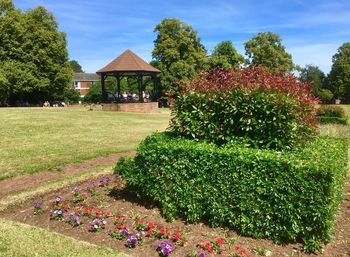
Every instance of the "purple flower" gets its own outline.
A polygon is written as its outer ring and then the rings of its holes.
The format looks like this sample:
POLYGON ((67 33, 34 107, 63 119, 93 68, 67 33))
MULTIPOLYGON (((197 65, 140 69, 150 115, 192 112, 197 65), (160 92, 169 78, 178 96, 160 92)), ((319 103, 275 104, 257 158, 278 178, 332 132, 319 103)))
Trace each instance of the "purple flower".
POLYGON ((130 238, 129 238, 131 243, 134 245, 136 245, 137 241, 137 240, 136 236, 130 236, 130 238))
POLYGON ((55 199, 56 203, 62 202, 60 201, 62 200, 61 196, 58 195, 58 197, 57 195, 55 199))
POLYGON ((77 225, 81 225, 79 224, 81 223, 80 220, 79 216, 75 216, 75 221, 77 225))
POLYGON ((161 252, 160 253, 164 256, 168 256, 173 250, 173 248, 167 240, 163 240, 165 241, 161 241, 158 245, 158 246, 157 250, 161 252))
POLYGON ((103 187, 109 184, 111 180, 109 179, 111 178, 101 178, 100 181, 100 186, 103 187))
POLYGON ((105 228, 105 224, 108 223, 104 220, 102 219, 93 219, 91 223, 89 225, 89 231, 92 232, 98 231, 105 228))
POLYGON ((122 235, 128 236, 126 235, 129 235, 129 229, 128 228, 124 228, 126 229, 122 230, 121 234, 122 232, 122 235))
POLYGON ((37 201, 36 203, 35 201, 34 208, 40 208, 42 206, 43 202, 39 201, 37 201))
POLYGON ((204 253, 200 253, 199 256, 200 257, 205 257, 205 254, 204 253))
POLYGON ((145 233, 144 231, 139 231, 138 233, 137 231, 136 237, 140 238, 141 237, 146 234, 145 233))
POLYGON ((172 246, 170 245, 166 245, 164 249, 163 247, 161 251, 164 255, 165 254, 169 255, 172 251, 172 246))

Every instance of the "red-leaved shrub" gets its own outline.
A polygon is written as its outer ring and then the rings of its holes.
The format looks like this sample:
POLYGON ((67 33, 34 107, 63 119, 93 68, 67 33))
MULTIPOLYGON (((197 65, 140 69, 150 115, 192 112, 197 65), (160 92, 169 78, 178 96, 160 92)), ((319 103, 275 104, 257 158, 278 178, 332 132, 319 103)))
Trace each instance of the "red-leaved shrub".
POLYGON ((219 69, 199 72, 198 76, 187 84, 181 84, 181 93, 177 96, 173 110, 173 117, 170 129, 177 134, 220 144, 241 140, 261 148, 281 149, 290 148, 314 135, 317 122, 315 105, 319 100, 312 94, 310 85, 299 81, 293 74, 282 75, 269 73, 267 69, 257 66, 246 68, 240 68, 224 71, 219 69))

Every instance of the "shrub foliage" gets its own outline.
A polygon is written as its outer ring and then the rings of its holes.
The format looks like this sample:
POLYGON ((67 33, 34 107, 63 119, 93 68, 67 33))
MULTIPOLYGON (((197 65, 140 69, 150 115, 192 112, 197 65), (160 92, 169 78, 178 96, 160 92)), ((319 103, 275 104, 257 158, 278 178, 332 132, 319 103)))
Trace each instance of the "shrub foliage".
POLYGON ((346 117, 345 112, 343 108, 339 106, 330 106, 324 105, 320 107, 318 111, 318 118, 321 123, 326 124, 340 124, 347 125, 348 119, 348 117, 346 117))
POLYGON ((137 156, 133 159, 125 158, 119 161, 115 169, 126 181, 126 187, 136 191, 143 199, 148 198, 159 204, 166 216, 170 219, 182 217, 191 222, 205 219, 213 226, 225 225, 236 229, 243 234, 259 238, 269 238, 279 242, 302 239, 306 242, 310 240, 321 242, 329 240, 333 229, 333 223, 336 210, 341 199, 347 161, 347 150, 348 144, 347 140, 324 137, 311 141, 302 150, 293 152, 280 152, 249 148, 238 145, 221 147, 210 143, 182 139, 163 134, 157 134, 147 138, 139 147, 137 156))
POLYGON ((347 125, 348 121, 348 118, 346 117, 341 117, 343 118, 337 117, 331 117, 323 116, 319 116, 318 118, 320 122, 320 123, 325 124, 338 124, 347 125))
POLYGON ((332 117, 336 117, 340 118, 345 117, 345 112, 343 108, 339 106, 322 105, 319 109, 318 115, 321 116, 332 117))
POLYGON ((248 68, 234 69, 228 71, 216 70, 199 72, 198 79, 193 80, 187 85, 182 85, 183 92, 177 96, 173 110, 173 116, 170 129, 176 134, 196 139, 201 139, 219 144, 224 144, 239 139, 261 148, 281 149, 294 147, 314 134, 317 122, 315 104, 317 100, 312 94, 310 85, 300 82, 292 75, 282 75, 272 74, 262 67, 252 67, 248 68))

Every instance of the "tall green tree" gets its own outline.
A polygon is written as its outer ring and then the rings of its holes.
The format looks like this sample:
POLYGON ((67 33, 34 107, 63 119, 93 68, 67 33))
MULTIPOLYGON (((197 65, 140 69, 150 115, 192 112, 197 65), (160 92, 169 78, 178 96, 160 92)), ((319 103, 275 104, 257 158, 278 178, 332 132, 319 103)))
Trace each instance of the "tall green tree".
POLYGON ((66 90, 71 87, 72 71, 68 61, 68 54, 65 34, 58 31, 58 25, 53 15, 47 11, 44 7, 38 7, 25 12, 15 8, 11 0, 0 0, 0 84, 1 104, 14 104, 24 102, 35 103, 46 100, 61 98, 66 90))
POLYGON ((160 79, 163 91, 164 92, 176 93, 178 89, 177 81, 185 81, 196 74, 197 71, 204 66, 206 57, 206 51, 199 38, 196 31, 192 27, 177 19, 164 19, 161 23, 156 26, 154 31, 157 33, 157 39, 154 41, 155 45, 153 52, 152 51, 153 64, 161 70, 160 79))
POLYGON ((247 58, 247 64, 252 65, 259 65, 267 67, 271 72, 280 72, 285 73, 290 72, 295 69, 300 68, 293 64, 292 57, 286 50, 284 45, 282 44, 282 40, 280 36, 271 32, 261 32, 245 43, 245 47, 247 58))
POLYGON ((300 75, 299 77, 302 82, 311 82, 312 84, 312 90, 315 95, 318 95, 321 89, 323 89, 325 86, 325 79, 326 77, 323 71, 320 70, 318 66, 310 65, 306 65, 305 67, 301 69, 300 75))
POLYGON ((312 84, 312 90, 313 94, 321 99, 323 103, 329 103, 333 98, 333 94, 330 90, 326 88, 326 77, 323 71, 320 70, 318 66, 310 65, 306 65, 303 69, 302 67, 299 78, 302 82, 311 82, 312 84))
POLYGON ((82 70, 82 66, 77 62, 79 61, 74 60, 70 60, 69 62, 71 69, 72 67, 73 72, 78 73, 83 73, 84 71, 82 70))
POLYGON ((239 66, 244 63, 244 57, 240 54, 237 51, 234 47, 232 41, 222 41, 216 46, 215 47, 209 59, 209 68, 213 68, 220 67, 223 69, 228 69, 239 66))
POLYGON ((341 46, 338 49, 337 53, 332 57, 333 64, 330 72, 328 76, 328 85, 329 89, 333 92, 336 98, 345 98, 350 99, 350 42, 346 42, 341 46))

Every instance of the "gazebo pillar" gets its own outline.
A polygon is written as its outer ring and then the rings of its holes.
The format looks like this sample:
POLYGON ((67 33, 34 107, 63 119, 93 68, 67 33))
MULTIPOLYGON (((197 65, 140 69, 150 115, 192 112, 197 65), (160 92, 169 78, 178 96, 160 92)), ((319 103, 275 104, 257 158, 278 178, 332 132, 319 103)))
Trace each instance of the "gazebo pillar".
POLYGON ((150 100, 153 101, 156 99, 157 95, 157 75, 152 75, 153 85, 153 92, 152 96, 153 94, 153 99, 150 100))
POLYGON ((120 74, 117 74, 116 79, 117 77, 117 87, 118 101, 119 102, 121 98, 121 79, 120 74))
POLYGON ((143 86, 143 77, 141 74, 138 79, 139 81, 138 86, 139 84, 139 102, 142 103, 144 101, 143 98, 142 90, 143 86))
POLYGON ((102 103, 107 103, 108 101, 108 97, 105 86, 105 74, 103 73, 101 73, 101 79, 102 95, 102 103))

